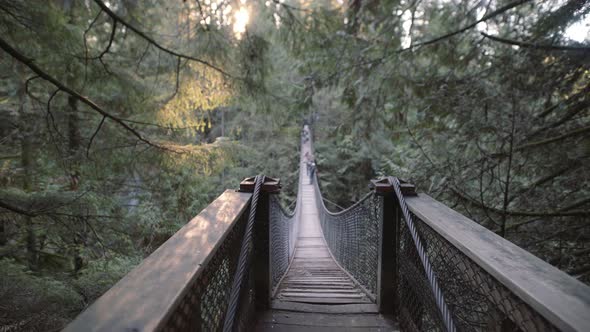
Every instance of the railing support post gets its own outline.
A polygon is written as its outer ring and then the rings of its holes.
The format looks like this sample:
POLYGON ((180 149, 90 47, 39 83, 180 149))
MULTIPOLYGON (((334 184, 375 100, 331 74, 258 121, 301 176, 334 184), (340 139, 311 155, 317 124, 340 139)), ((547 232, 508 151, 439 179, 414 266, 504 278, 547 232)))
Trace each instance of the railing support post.
MULTIPOLYGON (((280 180, 274 178, 266 177, 262 186, 256 212, 254 232, 254 254, 252 262, 251 272, 254 280, 254 290, 256 299, 256 310, 264 310, 270 307, 272 281, 271 272, 270 241, 270 195, 277 194, 280 192, 280 180)), ((246 179, 240 183, 240 191, 250 192, 254 190, 255 178, 246 178, 246 179)))
POLYGON ((270 244, 269 207, 269 193, 262 191, 258 204, 255 223, 254 244, 254 256, 252 268, 254 274, 256 301, 256 308, 264 310, 270 306, 271 287, 270 244))
POLYGON ((379 244, 378 286, 377 303, 379 308, 379 312, 389 314, 395 314, 397 307, 396 295, 397 281, 397 271, 398 240, 397 242, 398 227, 396 206, 393 194, 389 193, 383 195, 383 214, 381 222, 381 234, 379 244))
MULTIPOLYGON (((381 232, 379 244, 378 285, 377 303, 380 312, 397 316, 399 312, 398 283, 398 260, 400 244, 399 234, 399 230, 401 219, 401 214, 397 200, 394 193, 393 186, 386 177, 380 180, 372 181, 376 194, 383 197, 383 207, 381 225, 381 232)), ((404 195, 415 195, 415 190, 413 185, 405 182, 403 186, 404 191, 404 195)))

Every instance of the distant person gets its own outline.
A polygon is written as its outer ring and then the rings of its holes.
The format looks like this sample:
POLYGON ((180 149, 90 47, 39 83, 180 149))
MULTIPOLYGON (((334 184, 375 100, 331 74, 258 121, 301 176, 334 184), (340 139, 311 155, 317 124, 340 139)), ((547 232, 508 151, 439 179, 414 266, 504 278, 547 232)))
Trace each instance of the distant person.
POLYGON ((304 129, 302 135, 302 139, 304 144, 308 142, 309 140, 309 133, 308 131, 304 129))
POLYGON ((309 127, 306 125, 305 124, 303 128, 302 137, 303 143, 307 143, 309 141, 310 137, 309 127))
POLYGON ((315 161, 312 160, 309 165, 309 167, 310 183, 308 184, 313 184, 315 174, 316 170, 316 165, 315 161))

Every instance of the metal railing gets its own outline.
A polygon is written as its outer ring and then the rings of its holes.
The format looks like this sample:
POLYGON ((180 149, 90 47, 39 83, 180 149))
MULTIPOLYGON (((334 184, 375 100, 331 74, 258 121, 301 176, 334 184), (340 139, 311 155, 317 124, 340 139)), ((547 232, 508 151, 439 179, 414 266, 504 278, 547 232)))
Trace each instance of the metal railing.
POLYGON ((251 194, 227 190, 192 220, 88 308, 66 327, 65 331, 190 331, 198 330, 215 331, 221 330, 228 305, 229 294, 236 270, 243 236, 247 220, 251 194))
MULTIPOLYGON (((404 247, 415 249, 418 259, 422 266, 429 288, 429 294, 434 298, 434 302, 438 310, 437 312, 446 331, 453 332, 457 330, 452 316, 438 281, 437 275, 434 271, 431 261, 431 257, 427 253, 424 243, 418 233, 416 226, 414 222, 414 218, 409 211, 405 198, 401 191, 401 185, 399 179, 392 177, 387 178, 393 188, 400 212, 404 222, 400 226, 405 227, 411 239, 411 243, 406 243, 404 247)), ((406 289, 405 287, 399 287, 400 291, 406 289)), ((403 260, 404 263, 409 260, 403 260)))
POLYGON ((382 212, 382 198, 370 193, 350 207, 336 213, 330 212, 325 205, 319 187, 317 177, 314 183, 316 205, 318 209, 321 227, 327 244, 333 256, 341 267, 359 284, 372 300, 376 301, 378 282, 379 248, 379 243, 381 234, 382 212))
POLYGON ((192 220, 69 324, 64 331, 251 331, 257 309, 269 308, 271 293, 286 271, 294 253, 300 202, 300 196, 294 212, 290 213, 282 208, 275 194, 279 192, 280 180, 261 176, 248 178, 240 183, 240 192, 228 189, 192 220))
POLYGON ((176 233, 152 254, 95 302, 66 327, 65 331, 241 331, 251 330, 257 307, 268 307, 270 300, 270 247, 269 239, 270 201, 275 199, 269 194, 279 192, 279 180, 259 176, 244 180, 240 185, 240 192, 227 190, 191 221, 176 233))
POLYGON ((295 241, 294 234, 296 234, 295 226, 297 225, 296 221, 299 215, 297 205, 294 211, 290 212, 286 211, 281 205, 277 196, 272 196, 270 203, 270 231, 271 233, 270 242, 271 271, 272 291, 273 295, 278 287, 280 282, 287 271, 293 257, 295 245, 295 241))
POLYGON ((323 233, 332 254, 338 262, 359 284, 376 297, 377 303, 387 302, 385 296, 394 296, 394 304, 391 309, 381 305, 380 311, 397 316, 402 330, 415 331, 590 331, 590 288, 517 246, 424 194, 403 197, 402 204, 394 193, 393 183, 389 177, 389 190, 370 193, 352 206, 337 213, 329 212, 324 205, 317 179, 315 183, 316 197, 323 233), (394 261, 391 275, 384 273, 388 259, 394 261), (404 219, 404 204, 406 208, 405 214, 412 222, 404 219), (393 294, 387 292, 388 288, 394 289, 393 294))
MULTIPOLYGON (((271 275, 272 287, 272 294, 274 295, 278 289, 281 280, 286 273, 294 255, 299 223, 300 213, 302 204, 301 200, 302 186, 304 179, 304 172, 301 171, 302 167, 300 167, 298 181, 297 197, 293 211, 289 211, 282 206, 277 196, 272 196, 270 200, 270 230, 271 234, 270 239, 271 275)), ((303 156, 300 151, 300 164, 303 164, 303 156)))
POLYGON ((250 274, 252 257, 254 253, 254 240, 256 211, 259 207, 258 202, 261 196, 262 186, 265 180, 265 175, 259 175, 254 180, 254 186, 248 219, 245 228, 242 240, 240 252, 233 280, 223 326, 223 332, 230 332, 236 330, 244 330, 247 326, 254 311, 255 291, 254 279, 250 274))
MULTIPOLYGON (((572 277, 446 206, 424 194, 413 197, 407 197, 406 201, 419 237, 426 247, 426 251, 458 330, 463 331, 551 331, 555 330, 570 331, 586 331, 590 329, 590 288, 572 277)), ((443 320, 436 306, 432 292, 427 291, 427 275, 418 260, 418 253, 412 244, 410 229, 401 221, 399 231, 398 275, 399 319, 404 329, 426 331, 444 331, 443 320)))

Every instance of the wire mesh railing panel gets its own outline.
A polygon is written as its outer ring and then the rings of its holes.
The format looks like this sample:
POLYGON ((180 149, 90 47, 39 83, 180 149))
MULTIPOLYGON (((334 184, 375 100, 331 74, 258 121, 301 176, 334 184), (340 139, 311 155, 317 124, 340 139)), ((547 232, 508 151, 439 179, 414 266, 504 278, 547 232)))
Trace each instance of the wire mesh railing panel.
POLYGON ((290 213, 284 210, 275 194, 271 195, 270 204, 270 246, 271 268, 272 287, 273 291, 277 287, 282 277, 287 271, 292 253, 292 235, 296 216, 294 212, 290 213))
MULTIPOLYGON (((412 214, 420 238, 424 246, 458 330, 463 331, 552 331, 557 330, 549 322, 496 279, 416 216, 412 214)), ((434 296, 430 289, 425 271, 420 262, 417 251, 412 241, 409 230, 405 223, 401 221, 400 226, 398 297, 400 305, 399 316, 401 327, 406 330, 431 331, 445 331, 444 324, 435 302, 434 296)))
POLYGON ((234 325, 234 330, 239 331, 251 331, 255 322, 256 318, 256 303, 257 299, 255 289, 255 279, 251 268, 249 274, 245 283, 245 289, 243 289, 240 299, 239 309, 236 316, 236 322, 234 325))
POLYGON ((371 193, 349 208, 336 214, 328 212, 324 205, 318 185, 315 185, 315 199, 319 210, 321 225, 324 237, 333 256, 342 267, 375 298, 377 293, 379 249, 383 211, 383 198, 371 193))
MULTIPOLYGON (((192 283, 179 304, 164 324, 162 330, 171 332, 182 331, 219 331, 223 328, 224 318, 227 310, 232 284, 238 263, 239 254, 247 220, 248 213, 244 213, 222 243, 212 258, 206 265, 204 270, 192 283)), ((249 291, 252 295, 248 297, 248 301, 254 302, 253 298, 253 287, 249 291)), ((241 308, 253 307, 253 305, 246 305, 241 308)))

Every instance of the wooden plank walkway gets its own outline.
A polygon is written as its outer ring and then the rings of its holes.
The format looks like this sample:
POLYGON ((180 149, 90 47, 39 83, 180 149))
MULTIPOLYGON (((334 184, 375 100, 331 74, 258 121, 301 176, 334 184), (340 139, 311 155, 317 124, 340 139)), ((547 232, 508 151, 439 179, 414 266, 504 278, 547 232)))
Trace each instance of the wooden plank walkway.
MULTIPOLYGON (((378 313, 377 307, 353 280, 339 266, 332 257, 323 237, 316 202, 314 186, 309 183, 309 177, 303 175, 299 180, 305 182, 300 186, 302 203, 299 224, 299 231, 293 260, 272 302, 271 309, 260 316, 255 331, 399 331, 398 324, 378 313)), ((309 142, 302 145, 302 155, 311 150, 309 142)), ((306 172, 304 163, 301 163, 301 172, 306 172)))
POLYGON ((302 206, 301 217, 293 262, 281 284, 275 298, 281 301, 320 304, 368 304, 373 303, 367 296, 334 261, 323 238, 317 209, 315 205, 315 193, 313 185, 308 182, 302 185, 302 206))
POLYGON ((394 321, 376 313, 358 313, 338 314, 310 313, 287 311, 281 311, 273 310, 263 314, 259 319, 256 331, 279 331, 283 332, 296 331, 304 331, 308 332, 315 331, 375 331, 399 331, 394 321))

